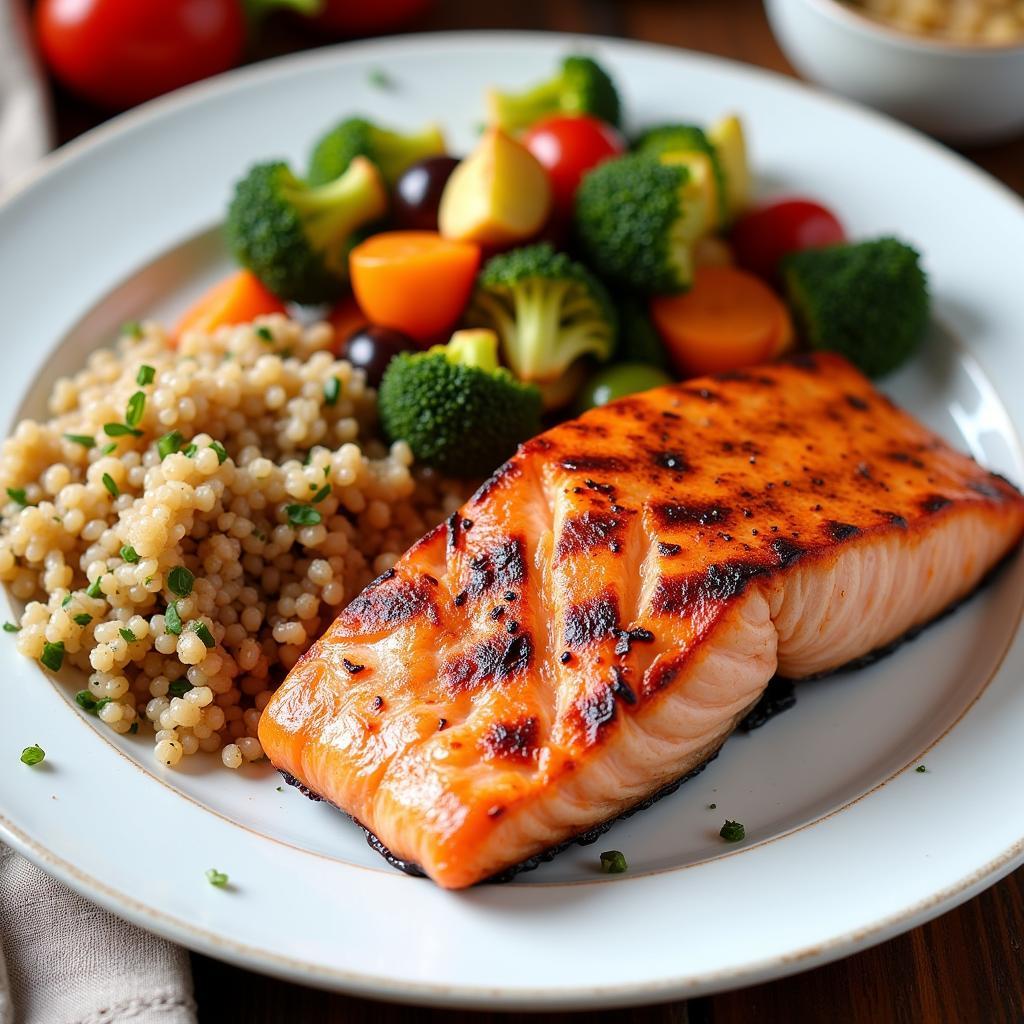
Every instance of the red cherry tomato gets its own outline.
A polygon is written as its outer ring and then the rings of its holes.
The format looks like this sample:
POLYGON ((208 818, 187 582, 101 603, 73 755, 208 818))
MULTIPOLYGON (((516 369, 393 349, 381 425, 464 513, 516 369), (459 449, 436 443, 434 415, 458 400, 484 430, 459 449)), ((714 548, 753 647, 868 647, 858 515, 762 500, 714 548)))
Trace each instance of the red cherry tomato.
POLYGON ((564 215, 571 214, 576 189, 584 173, 605 160, 622 154, 626 148, 624 139, 613 127, 598 119, 587 115, 573 116, 556 115, 541 120, 528 130, 521 141, 548 172, 552 185, 556 213, 564 215))
POLYGON ((789 199, 760 206, 741 216, 733 228, 731 238, 737 264, 769 281, 775 278, 782 258, 792 252, 844 242, 846 238, 842 225, 833 213, 817 203, 802 199, 789 199))
POLYGON ((105 107, 123 108, 232 67, 242 58, 246 27, 240 0, 40 0, 35 9, 35 24, 43 54, 52 71, 68 88, 105 107))

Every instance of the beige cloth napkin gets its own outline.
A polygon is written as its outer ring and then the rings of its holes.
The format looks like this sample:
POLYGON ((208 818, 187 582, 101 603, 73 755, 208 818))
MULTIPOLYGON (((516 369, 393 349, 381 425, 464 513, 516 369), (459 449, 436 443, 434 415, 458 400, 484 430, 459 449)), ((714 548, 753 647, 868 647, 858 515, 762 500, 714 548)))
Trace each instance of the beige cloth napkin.
MULTIPOLYGON (((100 910, 0 843, 0 1024, 196 1024, 188 952, 100 910)), ((0 196, 17 183, 53 143, 46 92, 28 42, 25 7, 20 0, 0 0, 0 196)))
POLYGON ((188 953, 183 949, 127 923, 81 898, 5 846, 0 845, 0 1023, 8 1024, 195 1024, 188 953))

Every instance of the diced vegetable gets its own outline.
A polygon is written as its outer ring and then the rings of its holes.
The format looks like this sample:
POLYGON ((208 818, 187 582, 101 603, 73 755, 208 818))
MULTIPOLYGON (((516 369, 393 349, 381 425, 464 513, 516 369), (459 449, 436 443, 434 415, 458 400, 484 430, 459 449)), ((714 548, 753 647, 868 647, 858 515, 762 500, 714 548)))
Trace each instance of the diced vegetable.
POLYGON ((409 336, 393 329, 376 325, 369 325, 349 337, 340 355, 355 367, 364 371, 368 384, 372 387, 379 387, 383 374, 393 358, 402 352, 415 348, 415 344, 409 336))
POLYGON ((815 202, 803 199, 791 199, 765 204, 749 211, 739 218, 730 234, 738 264, 769 281, 776 281, 781 261, 791 253, 845 242, 846 238, 842 225, 832 212, 815 202))
POLYGON ((672 379, 667 373, 653 366, 641 363, 619 363, 598 370, 587 382, 578 396, 574 411, 581 413, 628 395, 645 391, 671 383, 672 379))
POLYGON ((529 240, 541 230, 551 210, 552 194, 550 181, 543 167, 525 147, 502 131, 492 130, 485 133, 478 146, 450 175, 441 197, 438 219, 440 233, 448 239, 473 242, 492 247, 503 247, 529 240))
POLYGON ((605 289, 586 268, 544 242, 493 256, 481 271, 466 320, 473 326, 493 328, 501 339, 503 358, 519 379, 538 384, 545 395, 545 405, 550 409, 568 397, 560 386, 568 370, 584 355, 607 361, 614 348, 617 325, 615 310, 605 289))
POLYGON ((926 277, 921 267, 919 254, 911 247, 891 237, 871 241, 806 250, 787 257, 783 263, 784 286, 802 338, 810 347, 839 352, 870 376, 882 376, 905 362, 920 345, 927 327, 930 304, 926 277))
POLYGON ((437 346, 425 352, 399 354, 386 369, 379 392, 379 412, 385 432, 391 440, 403 439, 409 444, 418 461, 454 476, 472 477, 487 474, 513 453, 517 445, 540 430, 541 399, 536 388, 519 382, 508 370, 498 365, 498 337, 490 330, 457 331, 447 345, 437 346))
POLYGON ((449 178, 460 162, 451 156, 436 156, 418 162, 409 167, 395 183, 392 218, 396 227, 405 230, 420 230, 437 231, 439 208, 442 194, 449 178))
POLYGON ((771 360, 786 351, 793 344, 793 329, 787 309, 781 299, 757 277, 739 269, 725 266, 698 268, 692 290, 683 295, 655 297, 651 302, 652 319, 664 342, 671 362, 679 375, 688 376, 727 371, 771 360))
POLYGON ((564 58, 554 76, 519 93, 503 92, 491 88, 487 96, 488 122, 514 134, 528 128, 543 117, 554 114, 590 114, 616 127, 620 124, 621 106, 617 90, 610 76, 595 60, 587 56, 574 55, 564 58))
POLYGON ((223 326, 247 323, 260 316, 286 312, 286 306, 261 283, 255 275, 245 269, 232 274, 209 289, 182 314, 173 331, 173 336, 177 338, 187 331, 194 330, 209 333, 223 326))
POLYGON ((608 280, 645 293, 670 293, 684 290, 692 280, 692 246, 707 225, 705 213, 694 206, 690 169, 679 164, 666 164, 654 156, 630 154, 601 164, 585 175, 576 194, 576 229, 586 257, 595 270, 608 280))
POLYGON ((471 293, 480 258, 479 247, 471 242, 451 240, 430 232, 386 232, 372 236, 352 250, 350 257, 352 286, 359 305, 371 322, 402 331, 418 341, 428 341, 450 330, 461 316, 471 293))
POLYGON ((702 129, 696 126, 681 124, 669 124, 647 129, 634 143, 634 151, 660 157, 672 155, 681 156, 695 154, 708 158, 712 172, 714 224, 726 223, 730 217, 730 209, 724 167, 716 149, 702 129))
POLYGON ((227 234, 235 257, 280 298, 301 303, 321 303, 337 298, 347 281, 348 255, 357 230, 379 218, 387 209, 388 197, 384 182, 374 164, 358 155, 338 179, 314 188, 299 180, 285 163, 278 162, 255 165, 238 185, 228 211, 227 234))
POLYGON ((728 219, 733 219, 745 209, 749 202, 751 187, 745 137, 741 121, 737 116, 730 115, 713 124, 708 131, 708 139, 713 146, 723 169, 728 209, 728 219))
POLYGON ((553 115, 535 123, 523 137, 523 144, 546 170, 551 181, 556 213, 564 218, 571 217, 577 188, 584 174, 599 163, 622 154, 626 148, 625 141, 615 128, 598 118, 586 115, 553 115))
POLYGON ((324 185, 336 179, 346 171, 355 157, 362 156, 374 163, 388 184, 393 184, 409 166, 427 157, 446 153, 444 135, 436 124, 428 125, 419 132, 402 133, 380 127, 362 117, 350 117, 337 124, 318 140, 311 155, 307 181, 312 186, 324 185))

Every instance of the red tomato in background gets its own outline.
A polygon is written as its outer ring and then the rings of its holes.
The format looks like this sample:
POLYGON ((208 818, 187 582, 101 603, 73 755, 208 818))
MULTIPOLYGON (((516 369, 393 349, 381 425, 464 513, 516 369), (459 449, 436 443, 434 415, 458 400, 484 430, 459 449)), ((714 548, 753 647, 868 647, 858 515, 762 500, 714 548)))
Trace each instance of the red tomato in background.
POLYGON ((584 173, 605 160, 622 154, 626 148, 625 141, 616 129, 601 120, 587 115, 571 116, 556 115, 541 120, 528 130, 521 141, 548 173, 551 181, 556 214, 571 215, 576 189, 584 173))
POLYGON ((792 252, 844 242, 846 238, 842 224, 832 212, 815 202, 803 199, 789 199, 760 206, 741 216, 730 233, 737 264, 769 281, 775 280, 782 257, 792 252))
POLYGON ((122 109, 178 87, 231 68, 242 58, 246 29, 241 0, 40 0, 35 9, 35 25, 44 57, 58 79, 75 92, 103 106, 122 109))
POLYGON ((323 10, 312 19, 316 25, 328 31, 342 35, 359 35, 381 33, 395 30, 428 11, 434 5, 432 0, 343 0, 324 0, 323 10))

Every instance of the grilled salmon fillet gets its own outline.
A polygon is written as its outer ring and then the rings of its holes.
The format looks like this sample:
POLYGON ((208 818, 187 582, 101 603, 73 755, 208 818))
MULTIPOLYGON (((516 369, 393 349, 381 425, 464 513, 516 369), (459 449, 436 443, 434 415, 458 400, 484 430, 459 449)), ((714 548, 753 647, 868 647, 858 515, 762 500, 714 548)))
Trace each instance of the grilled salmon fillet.
POLYGON ((798 678, 829 671, 892 642, 970 593, 986 572, 1017 544, 1024 528, 1024 500, 1013 486, 952 449, 881 394, 843 359, 823 354, 750 371, 695 380, 619 400, 535 437, 489 479, 456 516, 424 537, 389 571, 365 588, 293 669, 261 715, 259 739, 274 765, 354 817, 397 857, 452 889, 471 885, 624 812, 711 758, 776 673, 798 678))

